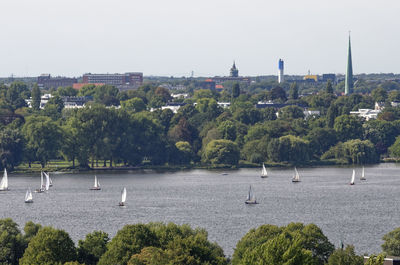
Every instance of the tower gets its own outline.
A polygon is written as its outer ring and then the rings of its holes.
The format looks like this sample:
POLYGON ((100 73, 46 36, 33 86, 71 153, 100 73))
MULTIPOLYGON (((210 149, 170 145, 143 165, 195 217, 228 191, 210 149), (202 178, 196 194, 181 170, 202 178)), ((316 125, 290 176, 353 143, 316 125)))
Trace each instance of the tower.
POLYGON ((230 77, 238 77, 238 72, 239 72, 237 68, 236 67, 235 62, 234 60, 232 68, 230 70, 230 77))
POLYGON ((348 95, 352 93, 353 91, 353 74, 352 61, 351 50, 351 46, 350 33, 349 35, 348 52, 347 65, 347 69, 345 79, 345 95, 348 95))
POLYGON ((281 59, 279 59, 278 70, 279 68, 278 79, 278 83, 280 83, 284 82, 284 61, 281 59))

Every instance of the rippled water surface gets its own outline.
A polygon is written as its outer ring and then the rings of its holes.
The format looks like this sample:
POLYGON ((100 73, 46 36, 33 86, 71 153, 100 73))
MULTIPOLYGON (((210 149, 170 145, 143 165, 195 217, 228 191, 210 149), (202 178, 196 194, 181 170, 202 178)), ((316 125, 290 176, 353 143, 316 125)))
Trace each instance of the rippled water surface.
MULTIPOLYGON (((89 188, 93 185, 94 173, 66 174, 52 174, 54 185, 47 193, 33 194, 34 204, 24 204, 25 190, 30 187, 32 191, 40 185, 40 175, 9 174, 10 192, 0 192, 0 218, 10 217, 22 227, 29 220, 45 225, 49 225, 66 230, 76 242, 94 230, 103 230, 112 236, 126 224, 154 222, 174 222, 180 224, 187 223, 194 227, 203 227, 208 231, 210 240, 215 241, 223 247, 226 255, 231 255, 238 240, 250 229, 265 224, 285 225, 291 222, 316 223, 334 244, 338 245, 341 240, 346 244, 354 244, 358 253, 380 252, 381 239, 384 234, 400 226, 400 167, 394 164, 383 164, 366 168, 367 181, 356 181, 354 186, 348 185, 353 168, 300 168, 301 183, 291 183, 293 170, 285 169, 269 169, 269 178, 263 179, 259 177, 260 169, 243 169, 229 172, 223 176, 221 171, 198 170, 171 172, 140 171, 118 172, 97 172, 102 191, 90 191, 89 188), (250 183, 260 203, 256 205, 244 205, 250 183), (127 187, 127 198, 126 207, 117 206, 121 196, 121 188, 127 187)), ((356 167, 358 178, 362 170, 356 167)))

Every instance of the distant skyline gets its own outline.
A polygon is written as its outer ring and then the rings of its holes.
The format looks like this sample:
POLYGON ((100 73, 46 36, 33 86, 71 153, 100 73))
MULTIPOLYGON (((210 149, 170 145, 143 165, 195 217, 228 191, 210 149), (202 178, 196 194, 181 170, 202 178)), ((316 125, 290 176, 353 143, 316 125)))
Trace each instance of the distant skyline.
POLYGON ((395 0, 370 1, 354 0, 286 0, 276 1, 254 0, 249 1, 239 0, 148 0, 144 1, 130 0, 34 0, 1 0, 0 5, 0 24, 2 39, 0 47, 0 76, 35 76, 45 73, 67 76, 80 76, 85 73, 122 73, 134 71, 143 72, 145 76, 190 76, 192 70, 195 76, 227 76, 234 59, 240 75, 278 75, 278 58, 285 60, 285 75, 305 75, 310 70, 312 74, 334 73, 344 74, 346 70, 348 31, 351 29, 353 66, 354 74, 367 73, 400 73, 400 37, 397 33, 400 26, 400 19, 397 14, 400 9, 400 2, 395 0))

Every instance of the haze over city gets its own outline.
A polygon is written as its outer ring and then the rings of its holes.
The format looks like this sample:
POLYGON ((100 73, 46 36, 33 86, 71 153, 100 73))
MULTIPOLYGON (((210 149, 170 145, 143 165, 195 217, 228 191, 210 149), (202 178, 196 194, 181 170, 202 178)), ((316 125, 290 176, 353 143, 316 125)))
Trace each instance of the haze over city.
POLYGON ((399 55, 400 38, 397 33, 400 23, 397 13, 400 7, 400 2, 393 0, 374 1, 346 0, 267 1, 257 0, 248 1, 228 0, 211 1, 155 0, 144 1, 68 0, 53 1, 49 0, 6 0, 0 2, 2 36, 0 76, 36 76, 42 73, 49 73, 53 75, 78 76, 88 72, 96 73, 138 71, 146 75, 187 76, 193 71, 195 76, 226 75, 228 67, 236 60, 241 75, 277 75, 277 62, 280 57, 285 60, 286 74, 305 74, 309 71, 316 73, 345 73, 348 31, 351 30, 353 51, 354 73, 400 72, 399 55))

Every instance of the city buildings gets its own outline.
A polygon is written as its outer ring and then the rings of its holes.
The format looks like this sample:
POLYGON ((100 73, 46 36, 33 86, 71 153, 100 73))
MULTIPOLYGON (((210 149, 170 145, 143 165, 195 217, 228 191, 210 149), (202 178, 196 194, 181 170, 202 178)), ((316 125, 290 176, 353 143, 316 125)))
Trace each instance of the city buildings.
POLYGON ((74 83, 77 83, 77 79, 75 78, 61 77, 53 77, 52 78, 50 74, 43 74, 37 78, 37 83, 40 89, 49 89, 53 88, 64 87, 73 86, 74 83))
POLYGON ((82 83, 87 84, 96 84, 100 83, 108 85, 112 85, 122 90, 134 89, 137 88, 143 84, 143 73, 139 72, 128 72, 130 73, 118 74, 119 73, 113 74, 94 74, 88 73, 83 75, 82 83))

